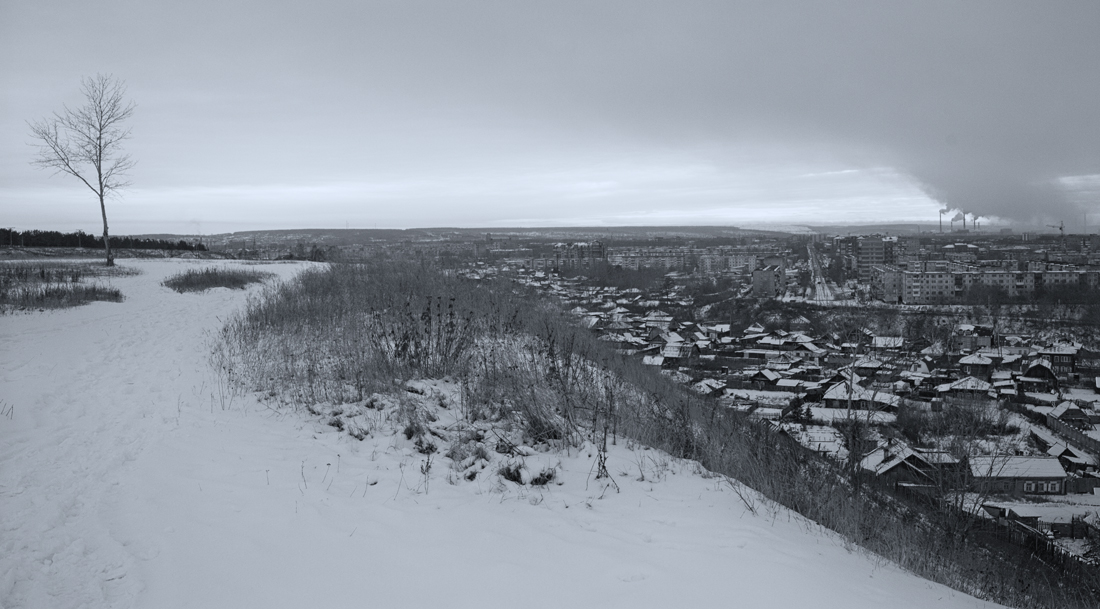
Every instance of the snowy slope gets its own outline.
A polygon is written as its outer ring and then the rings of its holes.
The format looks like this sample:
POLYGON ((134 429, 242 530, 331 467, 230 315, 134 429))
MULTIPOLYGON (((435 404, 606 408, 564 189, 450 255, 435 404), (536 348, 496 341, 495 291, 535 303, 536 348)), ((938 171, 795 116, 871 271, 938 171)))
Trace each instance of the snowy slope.
MULTIPOLYGON (((202 294, 177 294, 158 285, 164 277, 198 261, 124 261, 144 274, 112 281, 128 298, 123 304, 97 303, 71 310, 0 318, 0 409, 12 407, 11 415, 0 418, 0 605, 6 607, 410 607, 519 605, 541 607, 966 607, 990 606, 848 549, 836 537, 781 510, 760 509, 754 516, 723 480, 697 475, 694 465, 620 442, 608 464, 621 490, 608 489, 591 477, 594 458, 584 451, 531 457, 530 468, 557 464, 560 481, 540 490, 501 481, 489 471, 472 482, 448 483, 445 458, 439 456, 425 477, 424 460, 401 435, 379 435, 361 442, 303 414, 228 395, 207 363, 211 333, 246 299, 246 293, 217 290, 202 294)), ((303 266, 284 264, 265 267, 286 278, 303 266)))

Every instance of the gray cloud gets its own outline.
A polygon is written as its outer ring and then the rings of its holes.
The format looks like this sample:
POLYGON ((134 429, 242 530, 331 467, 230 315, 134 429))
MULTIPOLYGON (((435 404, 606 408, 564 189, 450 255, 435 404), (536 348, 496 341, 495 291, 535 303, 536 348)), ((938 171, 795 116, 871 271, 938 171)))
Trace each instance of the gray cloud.
POLYGON ((417 2, 198 2, 185 3, 130 2, 11 7, 0 33, 4 78, 38 94, 6 93, 6 107, 23 110, 73 88, 80 74, 109 70, 126 77, 141 105, 134 145, 146 147, 145 180, 175 185, 276 182, 299 176, 328 180, 354 180, 371 174, 394 180, 413 172, 474 173, 552 171, 563 159, 674 155, 679 152, 718 169, 741 167, 747 154, 778 164, 867 170, 891 166, 949 210, 1019 220, 1064 219, 1069 227, 1098 206, 1100 163, 1100 4, 1093 2, 834 2, 417 2))

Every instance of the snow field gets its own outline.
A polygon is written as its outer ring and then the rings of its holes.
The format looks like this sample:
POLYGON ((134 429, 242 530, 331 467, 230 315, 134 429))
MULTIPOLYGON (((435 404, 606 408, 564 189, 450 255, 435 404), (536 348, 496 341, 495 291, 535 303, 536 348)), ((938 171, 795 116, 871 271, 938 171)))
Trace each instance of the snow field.
MULTIPOLYGON (((721 606, 766 607, 992 607, 856 551, 828 532, 756 497, 754 516, 723 478, 701 475, 696 465, 621 441, 610 450, 608 465, 619 491, 594 478, 595 453, 588 449, 510 457, 497 453, 472 482, 461 478, 441 453, 432 454, 432 468, 384 411, 361 410, 360 418, 377 417, 374 434, 361 441, 326 424, 326 418, 227 392, 207 361, 213 334, 255 289, 180 295, 158 285, 165 277, 199 261, 124 261, 144 274, 111 280, 127 296, 124 303, 96 303, 65 311, 0 318, 0 399, 13 407, 10 418, 0 418, 0 606, 17 607, 415 607, 496 605, 623 607, 721 606), (521 486, 498 478, 495 468, 511 459, 522 460, 530 473, 556 467, 556 479, 545 487, 521 486)), ((306 265, 277 263, 263 268, 288 278, 306 265)), ((448 385, 423 381, 425 406, 448 385)), ((456 409, 435 408, 439 426, 454 423, 456 409)))

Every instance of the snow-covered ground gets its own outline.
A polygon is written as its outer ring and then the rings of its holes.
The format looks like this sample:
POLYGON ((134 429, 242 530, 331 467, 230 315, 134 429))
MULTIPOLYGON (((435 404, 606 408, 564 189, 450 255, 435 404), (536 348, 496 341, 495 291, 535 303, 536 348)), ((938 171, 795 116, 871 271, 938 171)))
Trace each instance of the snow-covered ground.
MULTIPOLYGON (((449 483, 446 459, 440 454, 425 475, 425 456, 412 450, 403 435, 380 434, 361 442, 299 411, 270 407, 252 397, 231 397, 206 361, 214 331, 246 300, 246 292, 222 290, 180 295, 158 285, 164 277, 199 261, 123 261, 144 273, 111 281, 127 296, 124 303, 95 303, 71 310, 0 317, 0 479, 0 606, 14 607, 413 607, 518 605, 540 607, 985 607, 990 605, 911 575, 848 547, 834 536, 758 499, 755 516, 723 479, 700 475, 694 465, 620 442, 610 453, 609 467, 621 490, 610 489, 592 477, 594 458, 586 451, 528 457, 558 467, 558 480, 542 490, 504 482, 489 470, 472 482, 449 483)), ((284 278, 303 266, 286 264, 265 267, 284 278)))

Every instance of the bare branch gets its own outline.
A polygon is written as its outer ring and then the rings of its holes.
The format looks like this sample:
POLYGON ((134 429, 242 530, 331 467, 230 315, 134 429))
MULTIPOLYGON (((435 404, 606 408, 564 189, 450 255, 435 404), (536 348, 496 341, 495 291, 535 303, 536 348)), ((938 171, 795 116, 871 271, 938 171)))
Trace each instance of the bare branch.
POLYGON ((39 153, 31 163, 38 167, 74 176, 95 193, 98 198, 103 218, 104 231, 103 236, 107 251, 107 263, 111 264, 109 237, 104 199, 130 184, 123 176, 135 165, 130 156, 122 152, 122 143, 130 137, 130 130, 122 124, 132 116, 136 104, 126 100, 124 84, 112 75, 101 75, 83 78, 81 89, 85 99, 84 105, 74 109, 64 106, 62 112, 54 112, 51 118, 28 124, 39 153))

